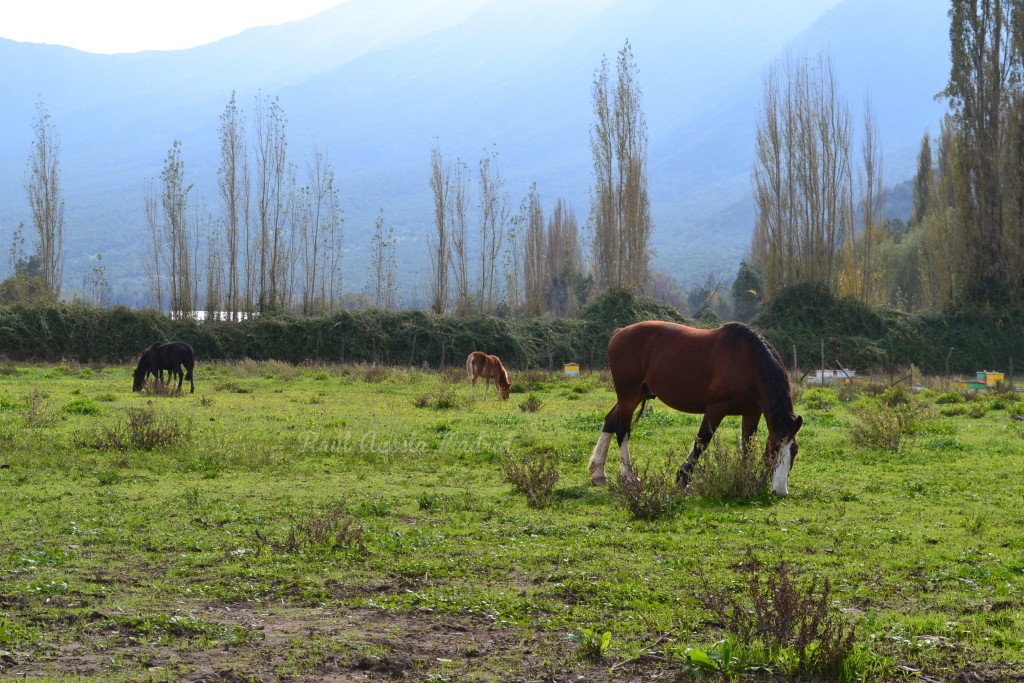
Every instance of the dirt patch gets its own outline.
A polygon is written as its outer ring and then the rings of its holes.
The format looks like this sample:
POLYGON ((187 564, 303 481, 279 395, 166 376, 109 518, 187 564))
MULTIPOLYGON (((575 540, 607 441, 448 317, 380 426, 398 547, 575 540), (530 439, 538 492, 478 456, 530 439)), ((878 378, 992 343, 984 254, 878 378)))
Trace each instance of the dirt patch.
POLYGON ((489 618, 470 614, 442 614, 425 610, 402 611, 362 608, 302 608, 285 605, 245 606, 201 605, 179 612, 182 616, 229 629, 243 629, 250 637, 242 643, 228 644, 152 635, 145 637, 133 630, 102 627, 110 621, 97 612, 89 616, 97 621, 78 625, 74 640, 37 653, 15 652, 9 661, 0 661, 0 675, 27 676, 133 676, 143 672, 157 680, 165 678, 193 682, 287 680, 291 681, 456 680, 475 679, 509 681, 613 680, 606 663, 594 667, 576 657, 576 647, 558 634, 527 633, 495 625, 489 618))

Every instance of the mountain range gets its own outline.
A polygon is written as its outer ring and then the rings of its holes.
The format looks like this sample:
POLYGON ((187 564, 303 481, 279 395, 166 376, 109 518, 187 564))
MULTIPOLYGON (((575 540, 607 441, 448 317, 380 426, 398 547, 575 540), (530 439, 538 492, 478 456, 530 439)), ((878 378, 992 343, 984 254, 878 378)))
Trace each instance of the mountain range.
POLYGON ((116 300, 138 304, 146 300, 142 258, 148 241, 142 188, 158 176, 173 140, 181 140, 191 200, 217 216, 218 119, 233 94, 244 112, 258 95, 276 97, 287 117, 288 156, 300 171, 314 149, 327 152, 340 184, 345 220, 345 283, 349 290, 363 287, 372 225, 381 209, 398 237, 399 285, 411 303, 426 281, 425 235, 431 230, 430 149, 436 144, 447 159, 462 159, 473 169, 485 150, 495 150, 515 207, 535 181, 545 207, 564 197, 585 222, 591 180, 592 77, 605 57, 614 71, 615 55, 628 40, 637 66, 649 136, 649 173, 656 269, 667 271, 684 288, 712 273, 732 274, 748 248, 753 222, 750 180, 756 124, 766 68, 783 55, 828 54, 858 131, 866 99, 870 99, 883 147, 885 184, 894 185, 912 177, 922 135, 936 132, 947 105, 939 97, 950 72, 946 7, 932 0, 792 0, 785 3, 739 0, 710 3, 683 0, 346 0, 328 11, 304 21, 256 29, 190 50, 97 55, 58 46, 0 41, 0 244, 7 245, 19 223, 30 224, 24 181, 38 101, 44 104, 59 140, 65 202, 65 289, 77 290, 94 254, 101 253, 116 300))

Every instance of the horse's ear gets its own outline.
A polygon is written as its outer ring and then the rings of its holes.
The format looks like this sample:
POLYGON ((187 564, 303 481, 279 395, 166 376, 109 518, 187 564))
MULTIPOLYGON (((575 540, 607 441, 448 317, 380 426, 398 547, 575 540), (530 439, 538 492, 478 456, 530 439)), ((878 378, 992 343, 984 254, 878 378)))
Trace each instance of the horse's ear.
POLYGON ((797 416, 795 420, 795 424, 794 435, 801 429, 803 423, 802 416, 797 416))

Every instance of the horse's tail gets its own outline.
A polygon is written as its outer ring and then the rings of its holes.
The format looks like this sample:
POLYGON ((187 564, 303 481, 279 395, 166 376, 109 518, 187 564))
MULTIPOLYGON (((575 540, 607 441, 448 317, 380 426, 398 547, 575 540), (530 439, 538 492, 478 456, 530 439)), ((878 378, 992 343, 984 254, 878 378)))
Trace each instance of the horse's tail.
POLYGON ((642 400, 639 406, 639 410, 633 418, 633 425, 635 425, 644 413, 647 401, 656 397, 645 382, 641 387, 643 394, 642 400))
POLYGON ((638 411, 633 418, 632 424, 631 428, 636 425, 640 418, 644 413, 645 407, 649 397, 645 396, 640 403, 638 411))
POLYGON ((469 354, 466 361, 466 371, 468 379, 473 379, 475 374, 474 371, 474 352, 469 354))
POLYGON ((184 380, 192 381, 194 367, 196 360, 196 355, 193 348, 188 344, 184 344, 187 352, 185 365, 187 372, 184 380))

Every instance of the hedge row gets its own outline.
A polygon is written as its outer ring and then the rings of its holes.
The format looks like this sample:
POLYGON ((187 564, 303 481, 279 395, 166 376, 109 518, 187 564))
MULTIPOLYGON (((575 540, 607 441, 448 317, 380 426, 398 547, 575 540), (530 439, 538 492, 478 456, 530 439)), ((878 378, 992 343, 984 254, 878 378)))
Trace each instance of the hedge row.
POLYGON ((825 288, 806 285, 789 289, 766 305, 752 321, 777 348, 791 367, 794 363, 794 354, 801 369, 820 367, 823 352, 825 367, 834 368, 838 365, 863 372, 896 370, 913 365, 928 374, 973 373, 978 370, 1011 371, 1011 364, 1024 365, 1024 312, 1007 307, 983 306, 962 307, 941 315, 910 315, 896 311, 874 309, 854 299, 833 297, 825 288))
POLYGON ((137 311, 122 307, 103 309, 73 304, 0 306, 0 356, 25 361, 131 362, 153 341, 185 340, 192 345, 201 360, 255 359, 288 361, 359 362, 436 367, 461 365, 470 351, 480 350, 499 355, 510 368, 559 368, 564 362, 580 362, 589 367, 603 367, 608 339, 615 328, 639 320, 655 318, 680 319, 671 310, 617 289, 600 297, 577 319, 514 319, 480 315, 467 317, 437 316, 420 311, 387 312, 378 310, 344 311, 324 317, 303 317, 279 314, 258 316, 239 322, 172 320, 152 310, 137 311))
MULTIPOLYGON (((575 319, 525 319, 488 316, 436 316, 420 311, 345 311, 322 317, 263 315, 240 322, 204 322, 172 320, 153 310, 99 309, 79 304, 0 306, 0 357, 25 361, 131 362, 153 341, 183 340, 191 343, 201 360, 272 359, 294 362, 373 362, 399 365, 460 366, 470 351, 480 350, 499 355, 509 368, 559 368, 564 362, 579 362, 590 368, 604 367, 607 341, 616 328, 640 320, 656 318, 683 321, 673 310, 619 289, 602 294, 575 319)), ((1009 371, 1012 361, 1024 366, 1024 313, 992 307, 967 307, 942 316, 914 316, 868 307, 852 299, 837 298, 821 287, 802 286, 787 291, 765 306, 751 322, 775 345, 790 367, 817 368, 823 359, 829 369, 839 365, 862 372, 887 370, 914 365, 930 375, 947 371, 965 373, 983 369, 1009 371)), ((715 321, 702 319, 701 326, 713 325, 715 321)))

